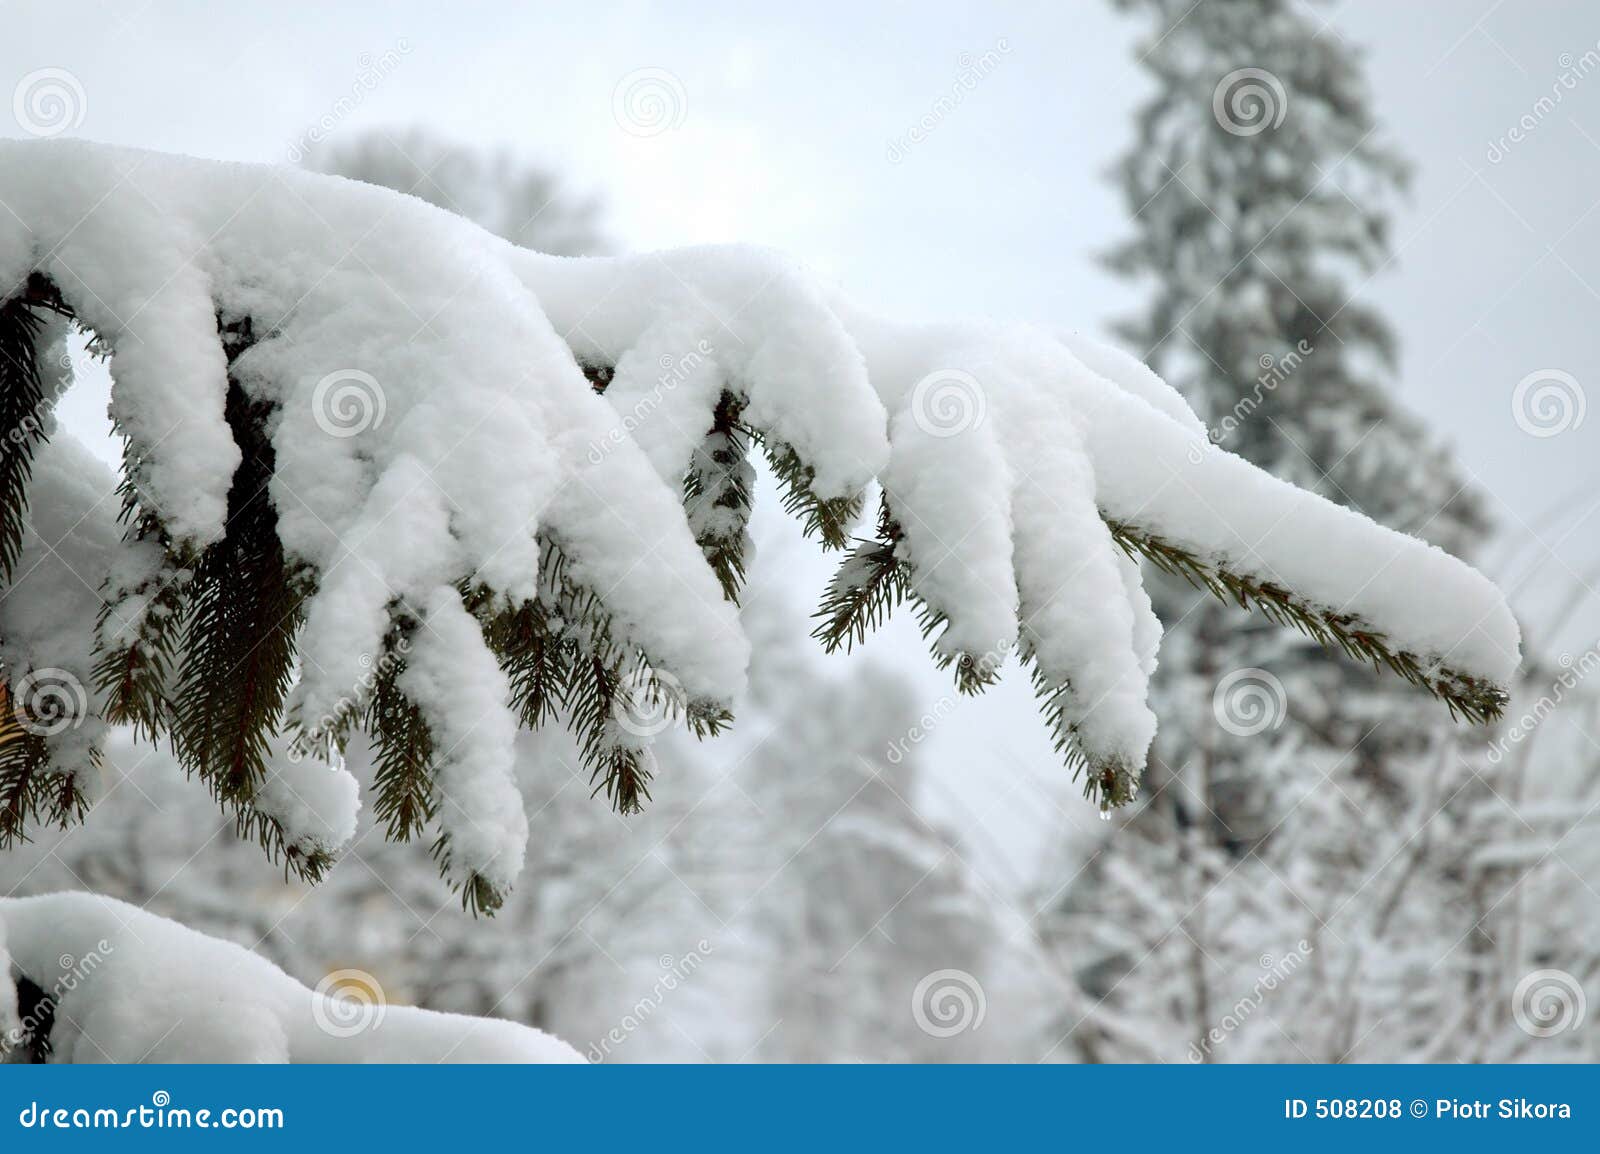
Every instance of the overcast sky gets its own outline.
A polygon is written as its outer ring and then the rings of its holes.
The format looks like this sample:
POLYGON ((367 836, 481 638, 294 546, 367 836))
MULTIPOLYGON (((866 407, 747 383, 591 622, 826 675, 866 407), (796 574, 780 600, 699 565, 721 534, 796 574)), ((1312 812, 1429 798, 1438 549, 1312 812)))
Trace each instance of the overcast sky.
MULTIPOLYGON (((814 2, 756 14, 745 4, 222 4, 14 0, 1 4, 0 91, 43 67, 67 69, 83 89, 81 137, 231 160, 286 161, 326 116, 337 133, 421 123, 457 138, 546 161, 607 200, 610 231, 630 249, 713 241, 755 241, 792 251, 872 308, 917 317, 982 313, 1097 329, 1138 302, 1132 290, 1099 270, 1093 255, 1127 231, 1127 214, 1104 178, 1149 87, 1132 60, 1137 27, 1100 3, 879 4, 814 2), (618 86, 628 77, 665 95, 673 128, 645 137, 618 122, 618 86), (986 52, 997 63, 924 140, 908 142, 908 133, 986 52)), ((1402 397, 1454 445, 1525 552, 1506 580, 1530 625, 1541 626, 1557 594, 1596 579, 1600 413, 1556 436, 1532 437, 1512 418, 1512 392, 1527 375, 1556 369, 1593 392, 1600 336, 1600 69, 1578 80, 1552 111, 1535 107, 1600 39, 1600 11, 1590 2, 1345 3, 1318 6, 1326 32, 1366 47, 1384 134, 1418 165, 1413 194, 1397 222, 1398 263, 1361 292, 1389 313, 1403 343, 1402 397), (1501 141, 1526 113, 1537 121, 1521 142, 1501 141), (1540 517, 1568 497, 1560 517, 1540 517)), ((1060 776, 1019 678, 942 725, 928 748, 972 833, 1032 849, 1051 823, 1088 816, 1058 779, 1052 806, 1026 784, 1060 776)), ((914 672, 932 700, 945 691, 904 630, 874 651, 914 672)), ((1558 641, 1577 652, 1600 636, 1600 597, 1558 641)), ((71 424, 93 429, 104 399, 80 396, 67 407, 71 424)), ((12 118, 0 116, 0 133, 21 135, 12 118)))

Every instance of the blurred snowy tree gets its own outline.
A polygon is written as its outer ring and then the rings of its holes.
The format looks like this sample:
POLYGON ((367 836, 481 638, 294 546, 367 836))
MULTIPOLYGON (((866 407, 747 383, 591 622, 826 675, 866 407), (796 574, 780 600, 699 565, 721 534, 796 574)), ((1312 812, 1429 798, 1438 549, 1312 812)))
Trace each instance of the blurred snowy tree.
MULTIPOLYGON (((1337 660, 1169 580, 1151 588, 1166 631, 1153 693, 1163 720, 1140 804, 1123 827, 1061 868, 1079 873, 1049 931, 1073 959, 1096 1010, 1169 1060, 1317 1060, 1473 1054, 1463 1035, 1442 1036, 1464 1006, 1502 998, 1496 1028, 1508 1027, 1512 977, 1486 971, 1481 955, 1495 891, 1461 853, 1494 796, 1481 747, 1423 714, 1373 670, 1337 660)), ((1177 0, 1117 0, 1150 20, 1140 59, 1158 91, 1137 117, 1138 136, 1116 171, 1137 232, 1110 255, 1111 266, 1151 288, 1150 307, 1120 329, 1208 420, 1211 440, 1274 473, 1388 524, 1470 555, 1488 533, 1484 504, 1461 469, 1396 398, 1394 333, 1361 292, 1391 261, 1388 206, 1405 181, 1405 164, 1378 142, 1358 53, 1305 7, 1283 0, 1191 4, 1177 0)))
POLYGON ((464 217, 522 247, 559 256, 581 256, 601 253, 607 248, 599 199, 579 197, 570 192, 550 169, 518 162, 505 152, 491 153, 440 137, 420 127, 394 131, 372 130, 350 136, 333 138, 305 159, 308 167, 321 172, 352 178, 409 194, 464 217))

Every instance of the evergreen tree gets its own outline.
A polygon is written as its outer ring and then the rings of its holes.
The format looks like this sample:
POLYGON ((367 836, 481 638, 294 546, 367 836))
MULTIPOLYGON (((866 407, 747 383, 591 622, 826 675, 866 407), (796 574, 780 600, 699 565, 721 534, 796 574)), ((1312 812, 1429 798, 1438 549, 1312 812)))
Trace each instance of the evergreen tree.
POLYGON ((415 127, 396 131, 372 130, 347 137, 334 137, 304 160, 315 171, 346 177, 404 192, 464 217, 522 247, 554 255, 586 257, 606 249, 599 201, 573 195, 551 169, 519 162, 504 152, 488 153, 415 127))
MULTIPOLYGON (((1453 461, 1396 397, 1394 333, 1361 293, 1391 261, 1388 208, 1405 183, 1405 164, 1379 140, 1357 51, 1289 0, 1189 4, 1178 0, 1117 0, 1149 21, 1140 59, 1157 90, 1137 116, 1137 138, 1115 170, 1136 231, 1109 256, 1112 267, 1150 287, 1150 306, 1119 328, 1208 421, 1211 440, 1280 476, 1391 525, 1469 554, 1488 531, 1482 502, 1453 461)), ((1066 900, 1066 942, 1079 948, 1084 982, 1106 1013, 1141 1019, 1169 1056, 1218 1057, 1204 1035, 1259 977, 1258 958, 1286 958, 1305 940, 1306 965, 1326 969, 1317 994, 1298 1010, 1280 997, 1267 1049, 1232 1041, 1230 1055, 1339 1060, 1359 1039, 1346 1030, 1362 1017, 1349 998, 1388 964, 1404 971, 1399 944, 1428 922, 1427 944, 1450 942, 1443 926, 1462 923, 1461 895, 1444 896, 1449 870, 1418 870, 1394 898, 1404 909, 1376 911, 1390 854, 1453 797, 1461 807, 1475 794, 1457 736, 1419 713, 1370 667, 1332 660, 1317 648, 1267 634, 1240 614, 1177 581, 1158 582, 1151 593, 1167 631, 1153 688, 1162 718, 1141 807, 1126 829, 1107 839, 1066 900), (1365 947, 1333 958, 1342 932, 1365 947), (1322 1031, 1318 1019, 1333 1014, 1342 1026, 1322 1031)))

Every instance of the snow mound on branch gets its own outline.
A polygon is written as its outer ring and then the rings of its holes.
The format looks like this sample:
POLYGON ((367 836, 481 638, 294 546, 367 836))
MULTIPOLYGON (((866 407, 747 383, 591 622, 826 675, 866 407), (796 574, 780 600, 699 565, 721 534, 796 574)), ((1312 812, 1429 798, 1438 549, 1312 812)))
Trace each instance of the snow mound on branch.
POLYGON ((251 805, 274 820, 282 831, 285 844, 295 852, 307 857, 318 855, 337 857, 354 837, 361 805, 359 781, 342 765, 331 766, 314 759, 292 757, 280 739, 267 762, 267 774, 258 786, 251 805))
POLYGON ((781 254, 750 246, 706 246, 625 258, 559 258, 511 248, 513 266, 582 362, 627 368, 642 354, 647 365, 670 368, 671 358, 704 348, 727 380, 747 392, 746 421, 773 433, 815 468, 814 491, 826 498, 856 493, 877 475, 887 456, 883 410, 868 381, 864 359, 820 289, 796 263, 781 254))
MULTIPOLYGON (((0 1039, 12 1038, 21 1029, 16 986, 11 974, 12 964, 7 945, 6 925, 4 919, 0 917, 0 1039)), ((3 1057, 4 1044, 0 1041, 0 1057, 3 1057)))
POLYGON ((363 679, 358 657, 381 650, 385 605, 397 595, 425 605, 433 592, 468 574, 511 599, 532 596, 538 571, 537 527, 582 540, 574 560, 604 576, 623 573, 648 551, 660 586, 682 591, 666 613, 660 597, 628 601, 642 583, 620 584, 607 601, 625 630, 697 696, 726 701, 739 689, 746 655, 736 620, 702 562, 674 497, 630 443, 589 462, 588 447, 604 440, 615 415, 590 389, 538 304, 508 269, 508 245, 447 212, 386 190, 286 168, 212 163, 73 142, 0 143, 0 197, 13 209, 0 224, 0 284, 14 285, 35 269, 50 277, 74 311, 112 347, 112 413, 148 457, 140 488, 175 533, 202 545, 219 537, 237 451, 223 417, 227 368, 218 338, 218 318, 251 317, 255 343, 239 355, 232 371, 251 397, 280 405, 272 494, 286 551, 328 575, 310 606, 300 704, 308 717, 332 713, 363 679))
POLYGON ((0 596, 0 668, 4 668, 16 706, 28 709, 49 745, 52 764, 71 774, 79 791, 92 800, 99 787, 89 754, 106 733, 93 689, 94 627, 101 603, 98 591, 122 553, 115 480, 110 471, 74 438, 57 432, 34 453, 28 513, 13 581, 0 596))
MULTIPOLYGON (((908 399, 919 412, 921 429, 956 440, 982 428, 996 408, 1037 403, 1066 410, 1082 438, 1089 469, 1072 477, 1018 449, 1023 430, 1007 430, 1012 486, 1030 481, 1047 493, 1088 495, 1104 515, 1152 533, 1232 572, 1281 586, 1324 610, 1351 615, 1390 638, 1398 647, 1504 686, 1519 663, 1520 631, 1501 593, 1483 574, 1437 548, 1273 476, 1208 441, 1203 425, 1171 387, 1128 355, 1075 335, 1060 340, 1035 330, 1001 325, 909 325, 872 316, 836 301, 847 328, 866 355, 869 376, 892 412, 908 399), (959 434, 941 426, 944 415, 929 408, 938 394, 926 384, 938 377, 961 383, 965 417, 959 434)), ((913 508, 916 519, 936 529, 954 502, 913 508)), ((1031 534, 1072 532, 1065 520, 1015 532, 1018 543, 1031 534)), ((999 604, 974 597, 972 617, 996 621, 999 604)), ((970 484, 997 486, 993 467, 970 484)), ((1005 588, 990 578, 991 597, 1005 588)))
POLYGON ((306 988, 269 962, 241 946, 211 938, 120 901, 79 892, 0 900, 0 942, 8 942, 13 969, 59 1000, 52 1037, 52 1062, 293 1062, 297 1063, 448 1062, 574 1063, 584 1060, 571 1046, 540 1031, 498 1019, 482 1019, 382 1004, 382 990, 366 974, 342 996, 306 988))

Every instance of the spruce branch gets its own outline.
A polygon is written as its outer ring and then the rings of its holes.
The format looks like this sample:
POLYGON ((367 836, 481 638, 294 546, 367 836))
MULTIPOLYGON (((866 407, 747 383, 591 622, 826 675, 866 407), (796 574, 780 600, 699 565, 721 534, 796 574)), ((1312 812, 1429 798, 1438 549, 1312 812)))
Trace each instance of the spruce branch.
MULTIPOLYGON (((63 829, 82 820, 89 807, 73 773, 57 772, 51 764, 48 738, 27 723, 30 719, 19 714, 23 706, 13 706, 4 681, 0 679, 0 850, 7 850, 28 839, 27 828, 40 822, 63 829)), ((91 751, 91 757, 98 765, 98 756, 91 751)))
POLYGON ((861 515, 864 499, 860 493, 825 499, 814 491, 815 470, 793 448, 771 439, 760 430, 750 428, 751 435, 762 447, 771 468, 780 486, 782 503, 787 513, 798 518, 807 537, 818 538, 826 549, 841 550, 850 545, 850 529, 861 515))
POLYGON ((420 707, 408 698, 397 682, 406 667, 405 654, 410 645, 410 637, 417 625, 415 619, 403 614, 396 607, 391 609, 390 626, 364 717, 364 728, 371 738, 374 766, 375 816, 385 827, 387 841, 406 842, 420 835, 436 813, 433 786, 434 739, 420 707))
MULTIPOLYGON (((660 718, 669 724, 681 718, 698 737, 715 735, 732 719, 730 712, 717 703, 686 699, 675 680, 660 672, 647 653, 617 633, 613 620, 596 593, 571 575, 564 551, 553 534, 541 533, 540 613, 553 632, 558 623, 557 660, 561 674, 559 694, 560 713, 578 743, 597 795, 603 791, 620 813, 636 813, 648 799, 653 760, 637 742, 626 740, 616 723, 639 703, 661 711, 660 718)), ((513 701, 524 714, 534 707, 533 699, 526 696, 513 701)))
POLYGON ((1039 702, 1039 709, 1052 735, 1053 747, 1075 781, 1082 780, 1085 799, 1098 805, 1102 813, 1130 802, 1136 796, 1140 776, 1139 769, 1119 759, 1100 761, 1089 758, 1077 739, 1077 725, 1065 708, 1070 695, 1070 685, 1065 680, 1048 676, 1040 666, 1034 646, 1024 629, 1020 652, 1039 702))
POLYGON ((884 494, 880 506, 877 539, 858 539, 856 546, 835 571, 814 618, 820 621, 811 634, 822 642, 825 652, 849 651, 887 620, 900 603, 910 598, 917 612, 921 634, 938 669, 954 668, 958 692, 973 696, 998 681, 996 654, 980 655, 946 651, 936 644, 949 622, 948 616, 917 593, 913 585, 910 564, 898 554, 904 534, 892 513, 888 496, 884 494))
MULTIPOLYGON (((225 536, 204 549, 194 567, 183 623, 184 648, 168 719, 173 749, 187 772, 203 780, 220 804, 234 815, 239 834, 257 839, 271 858, 313 883, 332 862, 326 854, 307 853, 288 840, 279 822, 253 805, 267 774, 269 759, 293 673, 295 642, 310 584, 308 576, 286 558, 277 532, 278 517, 268 491, 276 456, 268 432, 272 406, 251 400, 230 374, 224 415, 242 455, 229 490, 225 536)), ((230 363, 254 341, 248 318, 219 327, 230 363)), ((156 722, 145 708, 146 724, 156 722)))
POLYGON ((909 594, 908 564, 895 553, 900 530, 889 516, 885 505, 880 521, 879 534, 875 539, 857 539, 857 544, 837 568, 813 617, 819 622, 811 634, 822 643, 825 652, 832 653, 842 649, 847 653, 884 623, 909 594))
POLYGON ((684 478, 684 504, 692 530, 727 599, 736 602, 745 577, 745 556, 748 539, 747 528, 752 509, 754 472, 748 460, 751 433, 739 422, 744 403, 734 393, 724 390, 715 409, 712 427, 696 450, 684 478))
POLYGON ((120 519, 128 526, 123 539, 160 549, 162 560, 154 573, 137 587, 110 591, 118 600, 103 600, 96 624, 96 642, 100 649, 92 674, 97 690, 104 697, 103 715, 109 724, 130 724, 138 736, 154 741, 171 726, 171 678, 179 663, 188 593, 199 558, 192 548, 175 542, 156 511, 142 504, 134 478, 139 474, 140 460, 131 442, 125 440, 123 476, 118 488, 123 501, 120 519), (130 601, 138 604, 135 621, 123 617, 130 601))
POLYGON ((1162 570, 1181 577, 1197 588, 1248 610, 1258 611, 1279 625, 1295 628, 1327 648, 1390 671, 1446 703, 1453 717, 1458 715, 1473 723, 1484 724, 1500 719, 1509 697, 1504 689, 1483 679, 1393 646, 1385 634, 1362 623, 1354 614, 1337 612, 1311 603, 1278 585, 1234 573, 1184 548, 1128 523, 1108 518, 1106 523, 1119 546, 1133 559, 1145 558, 1162 570))
POLYGON ((34 291, 8 299, 0 308, 0 580, 9 580, 20 553, 27 506, 26 490, 35 448, 47 439, 44 422, 47 405, 39 364, 37 343, 45 322, 36 310, 42 306, 34 300, 34 291))
POLYGON ((494 599, 481 587, 469 592, 464 599, 468 608, 480 621, 486 642, 510 680, 512 700, 524 728, 537 729, 556 714, 569 657, 563 637, 547 603, 537 597, 517 606, 495 610, 494 599))

